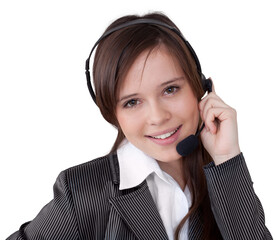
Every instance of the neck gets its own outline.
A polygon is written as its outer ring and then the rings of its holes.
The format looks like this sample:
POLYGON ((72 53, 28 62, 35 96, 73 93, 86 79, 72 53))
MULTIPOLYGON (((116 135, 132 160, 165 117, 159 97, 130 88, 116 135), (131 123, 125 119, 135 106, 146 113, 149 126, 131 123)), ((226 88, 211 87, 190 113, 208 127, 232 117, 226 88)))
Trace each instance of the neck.
POLYGON ((182 160, 182 158, 179 158, 181 159, 176 161, 170 162, 165 162, 157 161, 161 169, 172 177, 179 185, 182 190, 184 190, 186 185, 184 175, 182 160))

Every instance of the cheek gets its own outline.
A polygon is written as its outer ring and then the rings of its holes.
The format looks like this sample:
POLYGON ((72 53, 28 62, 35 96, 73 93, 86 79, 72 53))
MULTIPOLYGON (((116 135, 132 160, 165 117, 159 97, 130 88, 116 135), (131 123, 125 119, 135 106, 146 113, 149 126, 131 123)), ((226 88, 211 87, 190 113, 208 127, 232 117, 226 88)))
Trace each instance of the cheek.
POLYGON ((198 102, 196 98, 191 94, 189 94, 181 97, 176 103, 174 107, 175 111, 180 117, 185 119, 188 121, 198 122, 199 114, 198 106, 198 102))
POLYGON ((140 130, 142 132, 143 125, 144 127, 143 121, 141 117, 136 117, 136 114, 131 114, 127 112, 123 111, 118 111, 117 114, 117 118, 119 125, 122 130, 124 134, 128 139, 135 135, 137 135, 140 130))

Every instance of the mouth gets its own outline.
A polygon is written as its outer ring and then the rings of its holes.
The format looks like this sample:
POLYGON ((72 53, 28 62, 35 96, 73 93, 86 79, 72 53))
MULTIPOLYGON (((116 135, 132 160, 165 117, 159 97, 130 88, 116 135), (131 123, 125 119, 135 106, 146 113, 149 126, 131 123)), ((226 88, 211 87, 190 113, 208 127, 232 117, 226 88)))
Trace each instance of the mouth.
POLYGON ((155 143, 161 145, 168 145, 173 143, 177 141, 180 133, 180 128, 181 130, 182 125, 181 125, 176 128, 172 130, 167 130, 164 132, 163 132, 156 134, 145 136, 147 137, 155 143))
POLYGON ((181 125, 174 130, 160 135, 152 136, 148 136, 148 137, 156 139, 165 139, 170 137, 176 133, 181 127, 181 125))

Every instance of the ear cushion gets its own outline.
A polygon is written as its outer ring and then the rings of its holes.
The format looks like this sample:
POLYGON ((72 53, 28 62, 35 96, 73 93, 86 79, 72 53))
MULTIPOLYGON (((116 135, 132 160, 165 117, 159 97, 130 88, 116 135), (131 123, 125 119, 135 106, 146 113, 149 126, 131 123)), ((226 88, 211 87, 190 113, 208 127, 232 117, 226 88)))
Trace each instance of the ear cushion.
POLYGON ((201 76, 202 86, 204 91, 209 93, 212 92, 212 81, 209 79, 205 79, 207 78, 203 75, 205 74, 201 74, 201 76))

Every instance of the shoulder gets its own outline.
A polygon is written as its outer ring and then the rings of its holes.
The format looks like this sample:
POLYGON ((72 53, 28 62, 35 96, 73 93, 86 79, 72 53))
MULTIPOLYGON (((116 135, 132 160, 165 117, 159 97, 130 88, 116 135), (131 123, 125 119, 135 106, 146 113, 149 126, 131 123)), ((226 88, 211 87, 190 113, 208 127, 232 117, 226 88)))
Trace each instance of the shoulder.
POLYGON ((111 162, 108 155, 106 155, 82 164, 74 166, 63 171, 60 175, 66 183, 71 192, 77 193, 91 191, 89 192, 97 191, 102 188, 103 189, 107 185, 111 184, 113 181, 111 162))
POLYGON ((110 173, 110 169, 109 154, 105 156, 99 157, 90 161, 69 168, 63 171, 68 179, 68 180, 72 180, 75 178, 79 178, 77 179, 84 178, 92 178, 96 180, 100 178, 99 177, 103 178, 104 177, 111 178, 110 173))
POLYGON ((68 172, 85 171, 89 170, 93 168, 97 168, 107 166, 105 165, 109 165, 109 161, 108 159, 109 155, 105 155, 94 159, 87 162, 76 165, 69 168, 63 171, 68 172))
POLYGON ((110 155, 106 156, 100 157, 85 163, 80 164, 67 169, 61 172, 54 185, 54 199, 47 209, 49 210, 49 217, 52 212, 50 211, 59 211, 61 219, 69 217, 71 222, 77 222, 78 227, 82 228, 83 226, 87 226, 87 223, 90 223, 91 234, 95 230, 100 223, 102 227, 107 223, 109 214, 109 200, 112 196, 112 192, 111 189, 116 189, 119 187, 113 183, 112 173, 110 165, 110 155), (96 218, 101 215, 101 220, 96 218))

